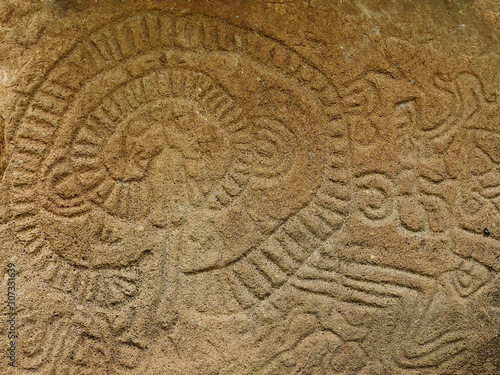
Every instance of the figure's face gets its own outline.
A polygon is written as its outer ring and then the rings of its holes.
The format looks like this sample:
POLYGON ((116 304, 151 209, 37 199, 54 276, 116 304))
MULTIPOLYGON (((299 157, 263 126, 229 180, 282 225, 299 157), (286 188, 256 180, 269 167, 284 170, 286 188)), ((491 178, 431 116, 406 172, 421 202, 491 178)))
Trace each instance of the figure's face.
POLYGON ((165 148, 165 130, 161 123, 155 122, 150 123, 145 119, 140 118, 135 118, 124 126, 119 128, 110 138, 104 147, 102 155, 103 161, 110 175, 116 180, 125 181, 136 181, 144 178, 152 160, 156 156, 165 148))

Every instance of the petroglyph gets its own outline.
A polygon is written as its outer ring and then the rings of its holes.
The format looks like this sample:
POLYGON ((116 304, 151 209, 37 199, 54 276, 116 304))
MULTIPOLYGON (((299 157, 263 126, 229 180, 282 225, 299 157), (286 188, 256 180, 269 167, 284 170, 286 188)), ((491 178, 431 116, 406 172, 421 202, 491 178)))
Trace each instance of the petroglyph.
MULTIPOLYGON (((331 374, 444 374, 477 369, 478 347, 494 345, 500 322, 497 315, 500 261, 500 129, 498 125, 498 100, 481 75, 469 68, 450 73, 425 67, 427 78, 417 82, 392 69, 376 69, 369 65, 350 78, 327 73, 319 60, 290 41, 270 36, 230 19, 160 6, 156 9, 132 10, 96 27, 58 55, 36 82, 14 85, 18 101, 7 122, 1 121, 0 168, 8 202, 8 226, 22 269, 17 284, 25 297, 20 306, 16 374, 140 374, 331 374)), ((394 37, 379 38, 375 42, 387 49, 382 65, 404 52, 410 66, 424 48, 394 37)), ((482 373, 495 373, 499 367, 490 360, 482 373)), ((32 44, 51 33, 40 27, 32 44)), ((291 3, 283 2, 279 8, 282 16, 291 3)))

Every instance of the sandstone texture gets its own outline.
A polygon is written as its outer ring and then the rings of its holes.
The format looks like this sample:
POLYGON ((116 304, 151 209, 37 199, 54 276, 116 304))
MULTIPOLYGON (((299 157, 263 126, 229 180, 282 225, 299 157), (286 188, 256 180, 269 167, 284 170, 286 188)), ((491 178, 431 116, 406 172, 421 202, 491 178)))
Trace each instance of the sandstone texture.
POLYGON ((405 0, 1 0, 0 7, 0 247, 1 281, 0 374, 46 375, 292 375, 435 375, 500 375, 500 0, 405 0))

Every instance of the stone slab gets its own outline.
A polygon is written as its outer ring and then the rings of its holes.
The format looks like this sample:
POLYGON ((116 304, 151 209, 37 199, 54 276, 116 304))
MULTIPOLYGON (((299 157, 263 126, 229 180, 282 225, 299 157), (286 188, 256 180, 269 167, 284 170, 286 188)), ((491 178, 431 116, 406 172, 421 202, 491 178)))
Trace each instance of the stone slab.
POLYGON ((500 85, 499 2, 495 0, 460 1, 442 0, 240 0, 57 0, 43 1, 5 0, 0 3, 0 259, 3 272, 0 335, 0 374, 137 374, 162 375, 345 374, 368 375, 500 374, 500 85))

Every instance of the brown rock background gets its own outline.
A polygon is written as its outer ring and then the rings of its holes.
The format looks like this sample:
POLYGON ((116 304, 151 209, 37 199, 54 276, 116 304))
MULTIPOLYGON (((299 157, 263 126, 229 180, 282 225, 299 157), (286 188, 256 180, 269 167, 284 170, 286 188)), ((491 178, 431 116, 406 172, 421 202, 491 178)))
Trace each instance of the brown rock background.
MULTIPOLYGON (((490 0, 462 1, 279 1, 189 1, 73 0, 35 1, 7 0, 0 4, 0 152, 0 260, 3 267, 16 262, 19 312, 17 369, 6 366, 7 324, 0 327, 1 367, 13 373, 102 374, 114 373, 187 374, 497 374, 500 370, 500 282, 500 228, 498 190, 500 182, 499 63, 499 1, 490 0), (115 259, 101 254, 90 262, 76 260, 91 240, 84 235, 93 231, 101 218, 68 226, 65 216, 58 224, 53 214, 38 219, 57 254, 71 260, 69 268, 47 258, 31 256, 17 234, 18 214, 12 209, 16 143, 28 109, 55 66, 71 54, 74 46, 106 27, 148 12, 189 19, 190 15, 200 15, 201 22, 220 22, 245 35, 255 31, 273 46, 284 47, 303 63, 303 71, 282 78, 283 68, 272 69, 265 63, 243 65, 249 72, 239 81, 228 73, 232 59, 219 60, 208 68, 234 99, 257 119, 272 116, 297 131, 297 148, 283 158, 298 166, 290 178, 278 180, 272 187, 255 176, 241 199, 224 215, 207 218, 204 211, 158 218, 149 226, 135 228, 131 248, 123 246, 115 259), (72 294, 79 288, 46 276, 52 266, 71 273, 74 268, 103 285, 142 286, 129 294, 136 299, 118 308, 108 295, 80 299, 72 294), (271 292, 249 268, 261 261, 261 253, 276 256, 284 241, 307 254, 303 264, 286 272, 286 281, 271 280, 271 292), (212 228, 228 235, 203 249, 200 262, 182 258, 192 250, 180 250, 180 260, 164 259, 161 247, 190 245, 181 228, 210 237, 212 228), (222 300, 214 286, 227 276, 225 265, 258 295, 243 309, 238 302, 222 300), (325 214, 320 198, 331 193, 335 199, 349 201, 339 224, 325 214), (336 93, 316 99, 311 70, 336 93), (316 176, 323 163, 332 167, 332 187, 325 187, 316 176), (276 113, 253 110, 269 99, 276 113), (170 285, 190 286, 190 293, 171 291, 170 285), (215 276, 197 276, 198 269, 215 269, 215 276), (252 248, 248 263, 232 263, 252 248), (323 130, 308 126, 308 121, 328 124, 323 130), (143 257, 133 250, 147 246, 152 250, 143 257), (427 138, 428 129, 446 129, 427 138), (260 89, 268 81, 275 91, 260 89), (179 280, 170 275, 182 270, 179 280), (334 172, 345 169, 348 177, 334 172)), ((208 165, 192 166, 210 189, 225 166, 223 137, 205 129, 202 120, 191 120, 209 145, 200 153, 217 155, 208 165)), ((162 213, 184 204, 170 198, 184 194, 173 176, 159 182, 175 193, 162 196, 168 203, 158 209, 162 213)), ((173 149, 185 156, 195 146, 183 139, 173 149)), ((204 66, 207 61, 186 57, 190 69, 204 66)), ((265 60, 265 46, 258 45, 252 56, 265 60)), ((260 137, 258 124, 255 129, 234 137, 260 137)), ((182 106, 172 110, 173 117, 185 114, 182 106)), ((147 149, 157 135, 143 141, 147 149)), ((7 277, 3 278, 3 294, 7 295, 7 277)), ((182 56, 167 66, 185 63, 182 56)), ((169 173, 181 167, 173 161, 169 173)), ((157 203, 142 200, 147 209, 157 203)), ((270 271, 271 279, 282 273, 270 271)))

